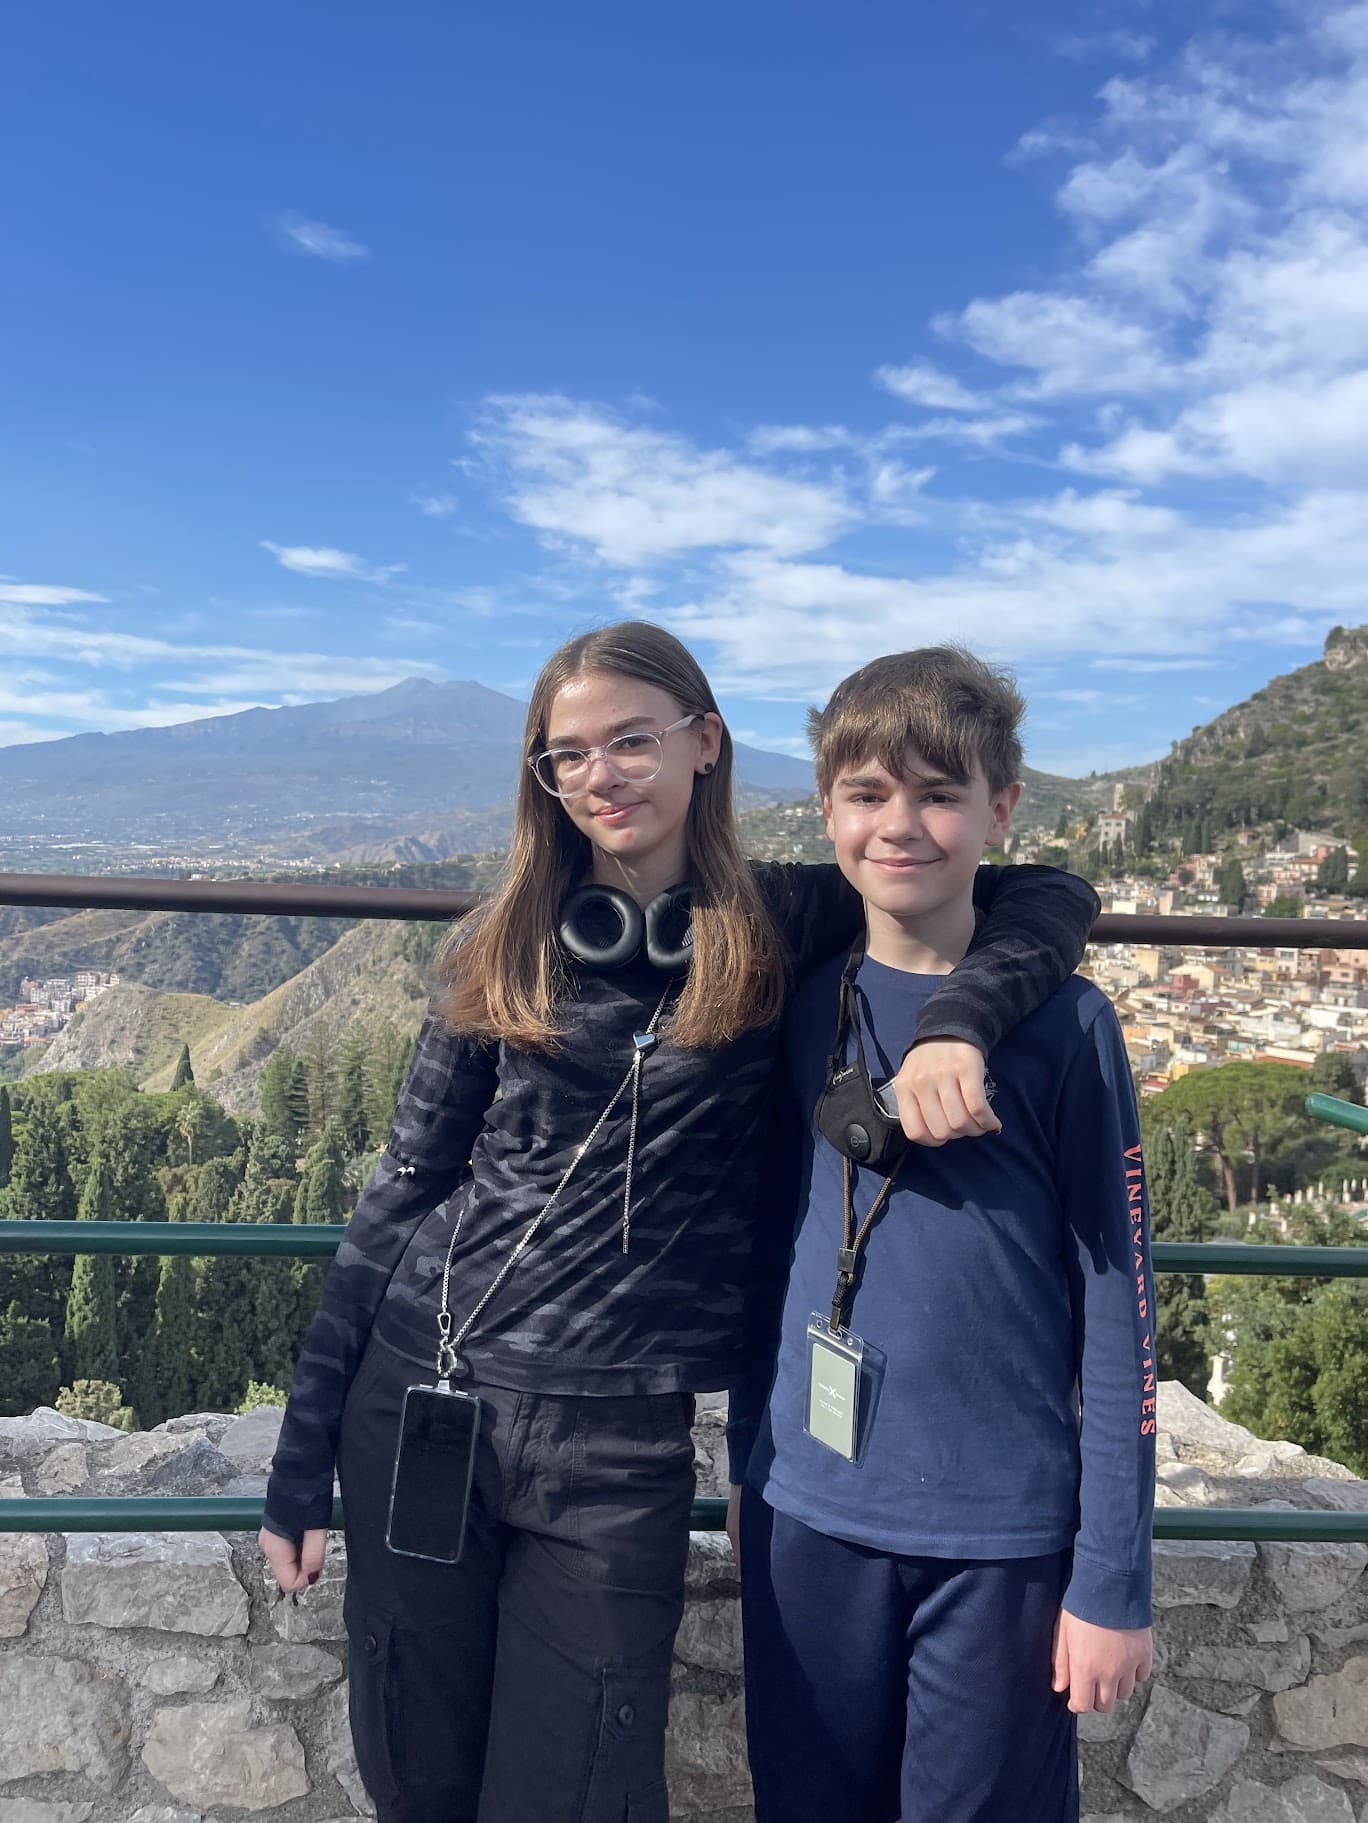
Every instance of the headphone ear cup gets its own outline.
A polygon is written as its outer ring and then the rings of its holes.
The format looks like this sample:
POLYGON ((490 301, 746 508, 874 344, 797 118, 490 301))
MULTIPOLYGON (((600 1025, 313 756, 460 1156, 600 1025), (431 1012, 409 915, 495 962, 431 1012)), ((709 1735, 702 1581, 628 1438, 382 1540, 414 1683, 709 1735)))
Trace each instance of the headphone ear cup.
POLYGON ((639 953, 644 939, 645 921, 641 909, 627 893, 613 887, 590 885, 576 890, 563 900, 557 933, 565 950, 577 962, 597 970, 611 971, 623 966, 639 953), (594 933, 591 926, 605 922, 604 913, 608 924, 618 923, 618 935, 606 941, 594 933))
POLYGON ((687 885, 672 888, 654 898, 646 908, 644 916, 646 954, 653 966, 664 973, 682 975, 687 973, 692 961, 693 941, 691 918, 691 891, 687 885))

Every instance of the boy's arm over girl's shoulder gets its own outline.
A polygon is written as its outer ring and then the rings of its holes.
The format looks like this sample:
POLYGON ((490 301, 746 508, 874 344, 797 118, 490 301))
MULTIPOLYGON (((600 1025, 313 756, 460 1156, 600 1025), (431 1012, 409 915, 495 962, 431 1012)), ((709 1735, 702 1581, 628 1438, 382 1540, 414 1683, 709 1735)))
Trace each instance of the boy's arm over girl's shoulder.
MULTIPOLYGON (((1040 1005, 1078 966, 1100 906, 1093 888, 1081 877, 1048 867, 982 865, 974 878, 974 902, 983 917, 972 947, 918 1015, 915 1043, 944 1038, 968 1042, 986 1056, 1009 1030, 1040 1005)), ((756 875, 791 950, 799 977, 848 946, 864 925, 863 902, 835 865, 756 863, 756 875)))
POLYGON ((304 1341, 275 1455, 266 1501, 266 1529, 289 1539, 330 1523, 333 1468, 343 1405, 389 1282, 417 1226, 458 1184, 497 1088, 496 1047, 448 1032, 434 1006, 429 1006, 400 1095, 384 1152, 353 1213, 326 1279, 317 1313, 304 1341))
POLYGON ((1058 1104, 1056 1151, 1076 1331, 1082 1411, 1080 1513, 1071 1581, 1063 1605, 1068 1613, 1102 1628, 1141 1629, 1150 1626, 1151 1540, 1157 1418, 1153 1287, 1147 1202, 1135 1091, 1118 1021, 1103 994, 1091 988, 1078 998, 1085 1034, 1065 1072, 1058 1104))

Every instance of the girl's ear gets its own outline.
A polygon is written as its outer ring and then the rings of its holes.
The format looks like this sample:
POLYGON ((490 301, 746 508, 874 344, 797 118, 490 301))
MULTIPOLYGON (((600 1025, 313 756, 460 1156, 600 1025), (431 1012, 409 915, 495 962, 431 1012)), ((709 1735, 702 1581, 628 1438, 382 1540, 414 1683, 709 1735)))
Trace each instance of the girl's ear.
POLYGON ((714 770, 721 751, 723 725, 721 717, 715 712, 704 712, 699 728, 699 745, 696 772, 707 774, 714 770))

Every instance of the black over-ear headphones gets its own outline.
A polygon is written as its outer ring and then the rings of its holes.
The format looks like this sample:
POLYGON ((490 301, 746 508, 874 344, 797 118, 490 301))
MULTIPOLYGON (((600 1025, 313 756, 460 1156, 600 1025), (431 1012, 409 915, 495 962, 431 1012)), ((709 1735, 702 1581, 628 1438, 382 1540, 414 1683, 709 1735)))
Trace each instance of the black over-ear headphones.
POLYGON ((567 953, 584 967, 606 972, 625 966, 644 949, 650 963, 664 973, 683 976, 692 961, 691 889, 679 884, 658 895, 643 910, 628 893, 609 886, 588 885, 575 890, 563 901, 558 927, 559 938, 567 953))

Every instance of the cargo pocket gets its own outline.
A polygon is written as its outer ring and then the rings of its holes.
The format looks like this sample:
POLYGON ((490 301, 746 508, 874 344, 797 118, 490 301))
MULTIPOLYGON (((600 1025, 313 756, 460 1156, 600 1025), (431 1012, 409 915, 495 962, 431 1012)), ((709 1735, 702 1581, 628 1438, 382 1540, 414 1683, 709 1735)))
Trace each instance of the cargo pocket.
POLYGON ((610 1668, 603 1671, 599 1726, 580 1823, 668 1823, 668 1807, 664 1774, 664 1739, 669 1697, 669 1663, 662 1670, 610 1668))
POLYGON ((396 1796, 395 1771, 397 1752, 390 1706, 391 1623, 387 1617, 372 1612, 349 1627, 349 1717, 354 1752, 360 1777, 374 1803, 382 1804, 396 1796))

